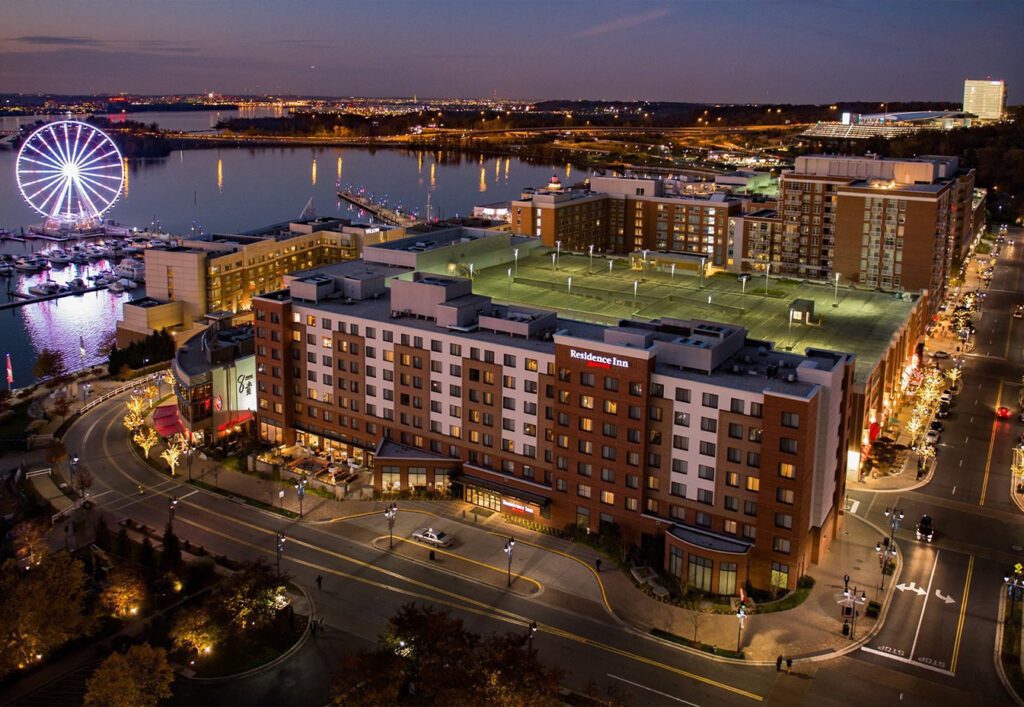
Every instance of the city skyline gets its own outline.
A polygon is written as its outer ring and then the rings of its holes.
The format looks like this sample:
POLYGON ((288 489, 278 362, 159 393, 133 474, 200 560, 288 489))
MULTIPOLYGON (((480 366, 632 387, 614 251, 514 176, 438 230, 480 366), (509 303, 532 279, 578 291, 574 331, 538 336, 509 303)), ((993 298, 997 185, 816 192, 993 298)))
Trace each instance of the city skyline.
POLYGON ((564 3, 557 6, 524 3, 513 17, 492 3, 446 2, 438 5, 391 1, 387 18, 375 4, 323 2, 269 3, 242 14, 239 2, 127 3, 111 0, 72 5, 16 0, 6 7, 7 30, 0 39, 0 85, 7 91, 67 93, 195 93, 395 96, 399 95, 489 97, 522 99, 569 98, 703 102, 823 103, 839 100, 960 100, 964 77, 1005 79, 1011 101, 1024 72, 1014 59, 1023 45, 1015 29, 1024 23, 1024 6, 1010 2, 944 4, 939 14, 931 4, 914 2, 872 6, 791 2, 751 3, 564 3))

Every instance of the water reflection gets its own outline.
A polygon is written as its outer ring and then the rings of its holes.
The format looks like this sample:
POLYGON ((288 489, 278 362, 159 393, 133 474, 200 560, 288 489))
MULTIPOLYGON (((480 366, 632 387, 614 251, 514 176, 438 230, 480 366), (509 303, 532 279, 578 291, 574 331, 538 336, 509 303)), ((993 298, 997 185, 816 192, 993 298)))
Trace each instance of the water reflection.
POLYGON ((223 160, 220 158, 218 158, 217 163, 217 185, 218 193, 223 193, 223 160))
POLYGON ((479 192, 483 193, 487 191, 486 176, 486 168, 481 167, 480 171, 479 186, 479 192))
POLYGON ((317 161, 315 156, 312 161, 311 184, 315 187, 317 183, 317 161))

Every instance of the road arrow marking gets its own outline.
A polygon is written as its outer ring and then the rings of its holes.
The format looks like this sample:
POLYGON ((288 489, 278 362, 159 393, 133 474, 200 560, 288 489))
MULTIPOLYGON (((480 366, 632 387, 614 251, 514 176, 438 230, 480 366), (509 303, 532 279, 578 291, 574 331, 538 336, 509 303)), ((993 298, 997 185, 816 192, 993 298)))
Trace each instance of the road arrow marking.
POLYGON ((927 594, 927 590, 923 588, 916 586, 914 582, 910 582, 909 584, 905 584, 901 583, 895 587, 901 592, 908 591, 912 591, 916 593, 920 596, 927 594))
POLYGON ((950 596, 946 596, 941 593, 941 590, 937 589, 936 588, 935 593, 936 597, 947 604, 955 603, 955 599, 950 596))

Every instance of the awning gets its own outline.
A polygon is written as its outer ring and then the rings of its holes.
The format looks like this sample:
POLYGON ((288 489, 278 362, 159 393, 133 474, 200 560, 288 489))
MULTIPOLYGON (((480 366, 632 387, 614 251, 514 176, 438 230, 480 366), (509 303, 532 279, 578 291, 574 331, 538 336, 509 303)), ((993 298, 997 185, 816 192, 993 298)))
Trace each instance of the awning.
POLYGON ((233 426, 239 425, 252 419, 254 416, 251 411, 243 411, 232 419, 219 425, 217 430, 222 432, 233 426))
POLYGON ((185 429, 176 413, 173 417, 165 416, 161 418, 154 418, 153 423, 155 429, 159 436, 166 438, 179 433, 185 433, 185 429))
POLYGON ((485 489, 543 507, 550 503, 550 499, 545 496, 527 491, 486 479, 464 475, 457 480, 462 484, 485 489))
POLYGON ((178 408, 176 404, 167 405, 158 407, 154 410, 153 415, 154 421, 167 418, 176 419, 178 415, 178 408))

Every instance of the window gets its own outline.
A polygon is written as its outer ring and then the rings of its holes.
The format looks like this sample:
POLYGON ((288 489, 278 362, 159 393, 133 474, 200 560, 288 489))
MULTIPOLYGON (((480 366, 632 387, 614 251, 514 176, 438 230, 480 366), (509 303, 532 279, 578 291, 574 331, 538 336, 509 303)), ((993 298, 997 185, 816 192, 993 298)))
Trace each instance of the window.
POLYGON ((793 519, 792 515, 784 513, 776 512, 774 519, 776 527, 787 529, 792 529, 793 519))
POLYGON ((690 423, 690 414, 685 412, 674 412, 674 424, 681 426, 688 427, 690 423))
POLYGON ((681 577, 683 555, 683 551, 679 548, 674 546, 670 546, 669 551, 669 556, 668 571, 674 576, 681 577))
POLYGON ((743 414, 744 412, 744 401, 741 399, 732 398, 730 402, 730 411, 734 413, 743 414))
POLYGON ((562 478, 556 479, 555 487, 557 491, 563 492, 567 492, 567 484, 566 480, 562 478))
POLYGON ((777 552, 788 554, 790 553, 791 543, 789 539, 775 536, 777 537, 773 537, 773 550, 777 552))
POLYGON ((594 397, 587 395, 580 395, 580 407, 587 409, 594 409, 594 397))
POLYGON ((590 512, 588 508, 584 506, 577 506, 576 522, 579 527, 589 528, 590 512))
POLYGON ((788 565, 772 561, 770 583, 773 588, 789 589, 789 569, 788 565))
POLYGON ((763 416, 763 404, 759 403, 751 403, 750 408, 750 416, 759 418, 763 416))
POLYGON ((688 559, 688 585, 701 591, 710 592, 711 588, 713 564, 711 560, 691 554, 688 559))
POLYGON ((609 423, 603 423, 603 435, 610 437, 617 437, 617 425, 609 423))
POLYGON ((610 414, 617 414, 617 402, 610 400, 605 400, 604 405, 604 409, 605 413, 610 414))
POLYGON ((538 365, 537 360, 528 358, 524 361, 524 366, 527 371, 531 371, 536 372, 538 369, 538 365))
POLYGON ((783 427, 798 429, 799 427, 799 416, 797 413, 787 412, 783 412, 781 416, 781 423, 783 427))
POLYGON ((714 491, 707 489, 698 489, 697 494, 697 501, 709 505, 713 505, 714 499, 714 491))
POLYGON ((619 388, 619 383, 618 379, 611 377, 604 377, 604 390, 612 392, 618 392, 619 388))
POLYGON ((587 387, 594 387, 595 383, 595 375, 591 373, 580 373, 580 385, 587 387))
POLYGON ((624 506, 627 510, 632 511, 637 511, 639 508, 639 502, 637 498, 633 497, 626 497, 625 499, 624 506))
POLYGON ((783 478, 791 479, 795 479, 795 465, 788 463, 783 462, 779 464, 779 476, 783 478))
POLYGON ((725 495, 724 500, 724 506, 728 511, 738 512, 739 508, 739 500, 737 497, 725 495))
POLYGON ((616 460, 616 449, 612 446, 607 445, 603 445, 601 453, 602 458, 609 460, 616 460))
POLYGON ((723 524, 723 531, 727 533, 735 535, 738 531, 738 523, 734 520, 726 519, 723 524))
POLYGON ((607 491, 602 491, 600 494, 600 499, 602 503, 610 505, 614 505, 615 501, 615 497, 613 492, 607 491))
POLYGON ((698 474, 699 478, 707 480, 714 480, 715 476, 715 470, 713 467, 701 464, 698 467, 698 474))
POLYGON ((673 435, 673 448, 681 450, 689 450, 688 438, 684 436, 680 435, 673 435))
POLYGON ((639 487, 639 478, 637 475, 629 474, 626 477, 626 487, 635 489, 639 487))
POLYGON ((686 494, 686 485, 678 482, 670 482, 670 494, 678 497, 685 498, 686 494))
POLYGON ((738 488, 740 484, 740 476, 738 472, 730 471, 726 472, 725 483, 728 487, 738 488))
POLYGON ((613 470, 606 468, 601 468, 601 479, 606 482, 613 483, 615 482, 615 475, 613 470))
POLYGON ((795 495, 793 490, 781 488, 777 488, 777 492, 776 494, 778 502, 788 505, 792 505, 795 499, 795 495))
POLYGON ((744 514, 752 516, 757 516, 757 505, 755 501, 744 501, 744 514))
POLYGON ((716 447, 715 443, 710 442, 706 441, 701 441, 699 450, 702 455, 714 457, 716 453, 716 447))
POLYGON ((579 420, 579 429, 582 431, 586 431, 588 432, 593 431, 593 419, 586 417, 581 417, 579 420))
POLYGON ((669 509, 669 515, 672 519, 680 521, 685 521, 685 508, 681 506, 670 504, 669 509))
POLYGON ((717 409, 718 405, 718 396, 715 394, 707 393, 703 393, 702 398, 702 405, 705 407, 713 408, 717 409))
MULTIPOLYGON (((719 585, 718 594, 725 596, 735 595, 736 591, 737 569, 737 563, 719 562, 719 585)), ((732 531, 726 531, 735 533, 735 529, 732 531)))
POLYGON ((701 430, 714 433, 717 432, 717 420, 712 418, 702 417, 701 420, 701 430))
POLYGON ((760 467, 760 454, 756 452, 747 452, 747 464, 749 467, 758 468, 760 467))
POLYGON ((675 394, 675 400, 679 402, 687 403, 691 403, 691 390, 684 388, 677 388, 675 394))
POLYGON ((642 384, 635 382, 631 382, 629 385, 629 394, 633 396, 642 396, 642 384))
POLYGON ((590 486, 585 484, 577 484, 577 495, 584 498, 590 498, 592 491, 590 486))
POLYGON ((727 461, 738 464, 742 462, 742 451, 736 448, 728 447, 727 450, 727 461))
POLYGON ((729 423, 728 428, 728 437, 735 439, 743 439, 743 425, 736 423, 729 423))
POLYGON ((762 431, 760 428, 752 427, 748 431, 748 441, 753 442, 760 443, 762 440, 762 431))

